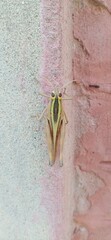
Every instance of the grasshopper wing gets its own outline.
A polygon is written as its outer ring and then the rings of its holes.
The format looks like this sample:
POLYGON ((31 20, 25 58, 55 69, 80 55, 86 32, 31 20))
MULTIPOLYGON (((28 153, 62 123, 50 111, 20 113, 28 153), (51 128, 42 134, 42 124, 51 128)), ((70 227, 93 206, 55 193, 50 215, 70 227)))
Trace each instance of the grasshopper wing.
POLYGON ((55 153, 53 145, 53 133, 52 126, 50 118, 50 112, 48 108, 48 112, 46 122, 46 135, 48 148, 49 154, 50 159, 49 164, 50 165, 52 166, 54 164, 55 160, 55 153))

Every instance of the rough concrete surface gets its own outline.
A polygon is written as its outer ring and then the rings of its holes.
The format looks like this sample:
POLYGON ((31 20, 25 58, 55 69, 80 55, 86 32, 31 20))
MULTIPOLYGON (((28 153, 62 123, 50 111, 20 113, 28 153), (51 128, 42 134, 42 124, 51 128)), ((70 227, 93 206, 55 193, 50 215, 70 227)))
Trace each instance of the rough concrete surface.
POLYGON ((35 0, 28 0, 24 1, 20 0, 11 0, 7 1, 1 0, 0 3, 0 123, 1 127, 0 134, 0 240, 49 240, 50 225, 46 216, 47 214, 47 209, 42 204, 41 196, 42 192, 42 182, 40 186, 41 177, 45 174, 45 163, 44 159, 46 147, 43 141, 43 124, 37 126, 37 121, 30 116, 37 114, 41 107, 40 105, 41 99, 38 95, 38 90, 40 87, 38 83, 39 79, 39 72, 41 60, 41 45, 40 22, 40 2, 35 0), (40 133, 37 131, 40 126, 40 133))
MULTIPOLYGON (((41 1, 41 8, 39 1, 32 0, 22 1, 18 0, 14 1, 4 1, 0 0, 0 34, 1 38, 0 43, 1 60, 0 69, 0 98, 1 108, 0 119, 1 129, 0 133, 1 137, 0 152, 1 152, 0 161, 0 240, 47 240, 68 239, 71 234, 70 228, 70 215, 72 221, 72 210, 69 215, 70 195, 70 177, 72 169, 71 163, 68 171, 69 181, 65 188, 66 179, 65 174, 67 167, 63 168, 59 168, 59 161, 57 161, 53 168, 49 168, 49 158, 45 141, 44 120, 37 124, 37 119, 31 116, 41 113, 44 108, 46 103, 38 94, 42 87, 42 91, 52 90, 51 85, 47 86, 47 80, 52 81, 52 85, 61 84, 64 77, 63 73, 62 42, 62 22, 64 23, 63 5, 59 1, 41 1), (68 192, 68 205, 67 202, 67 190, 68 192), (64 201, 67 208, 64 207, 64 201)), ((72 72, 72 66, 69 65, 71 70, 67 72, 66 83, 69 78, 69 72, 72 72)), ((69 10, 69 19, 72 19, 69 10)), ((67 53, 70 57, 70 53, 67 48, 67 53)))

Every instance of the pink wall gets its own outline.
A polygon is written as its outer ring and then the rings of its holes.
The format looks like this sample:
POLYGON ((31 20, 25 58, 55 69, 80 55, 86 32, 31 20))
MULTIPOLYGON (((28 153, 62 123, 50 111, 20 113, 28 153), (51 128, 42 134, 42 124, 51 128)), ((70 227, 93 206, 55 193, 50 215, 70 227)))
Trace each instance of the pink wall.
POLYGON ((111 148, 111 132, 110 128, 111 122, 111 79, 111 5, 110 1, 98 1, 94 0, 80 1, 76 1, 72 2, 68 0, 61 1, 59 0, 42 0, 42 23, 43 45, 43 55, 42 62, 41 81, 44 91, 52 91, 52 86, 48 86, 47 79, 55 86, 57 82, 61 85, 74 79, 78 82, 68 87, 68 92, 73 98, 72 102, 65 103, 65 107, 69 122, 66 130, 66 134, 64 152, 64 166, 60 169, 58 165, 58 159, 52 169, 48 168, 46 170, 50 176, 48 180, 44 177, 43 181, 44 183, 43 202, 48 211, 48 220, 52 229, 50 238, 54 240, 60 239, 69 240, 111 240, 111 229, 110 231, 111 219, 110 205, 111 199, 111 190, 110 186, 111 180, 111 164, 110 160, 111 148))
POLYGON ((75 167, 77 170, 77 188, 75 194, 74 205, 76 201, 76 210, 74 216, 75 220, 79 226, 79 230, 75 231, 72 239, 105 240, 111 240, 111 1, 95 1, 88 1, 83 5, 75 6, 73 20, 73 36, 74 44, 73 59, 74 63, 73 68, 73 72, 74 78, 83 83, 82 89, 80 85, 76 87, 77 91, 76 95, 77 99, 76 104, 76 114, 75 123, 77 131, 76 138, 76 156, 74 160, 75 167), (89 84, 98 85, 98 88, 92 87, 88 87, 89 84), (89 232, 82 231, 83 226, 89 232))

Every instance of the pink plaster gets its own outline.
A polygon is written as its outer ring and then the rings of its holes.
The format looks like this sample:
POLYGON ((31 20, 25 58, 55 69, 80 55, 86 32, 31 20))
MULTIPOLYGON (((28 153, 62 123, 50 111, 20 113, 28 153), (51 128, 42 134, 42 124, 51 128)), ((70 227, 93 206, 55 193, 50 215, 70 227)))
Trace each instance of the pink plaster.
POLYGON ((111 53, 110 48, 111 30, 110 32, 111 17, 110 14, 103 10, 99 11, 90 7, 86 7, 79 11, 75 11, 74 22, 74 42, 77 46, 75 49, 74 56, 74 65, 75 63, 74 72, 75 76, 79 79, 87 82, 94 83, 96 82, 101 83, 110 83, 109 79, 110 79, 111 75, 110 66, 111 53), (82 41, 84 45, 84 49, 83 52, 79 41, 82 41), (77 44, 78 41, 78 46, 77 44))
MULTIPOLYGON (((94 173, 93 179, 97 178, 94 184, 96 189, 95 193, 88 179, 86 185, 83 184, 84 189, 83 196, 86 191, 86 201, 88 205, 85 212, 81 212, 81 205, 76 208, 74 215, 74 219, 78 226, 74 232, 72 239, 77 239, 81 240, 85 239, 92 240, 110 240, 111 238, 110 219, 111 187, 111 174, 110 176, 111 168, 111 119, 111 68, 111 33, 110 29, 111 25, 111 15, 110 13, 111 5, 110 1, 87 1, 87 6, 80 8, 76 8, 74 12, 74 29, 73 33, 74 39, 74 65, 73 72, 74 78, 83 83, 83 85, 77 87, 78 95, 81 87, 81 97, 77 100, 76 107, 77 116, 75 120, 77 127, 82 128, 79 135, 76 133, 76 159, 74 159, 75 165, 80 167, 81 171, 80 176, 85 172, 88 173, 94 173), (97 84, 100 88, 92 88, 88 87, 88 84, 97 84), (88 237, 80 230, 84 227, 88 232, 88 237), (79 111, 83 105, 84 105, 85 115, 79 111), (84 118, 87 119, 87 115, 89 120, 86 124, 87 125, 81 124, 85 122, 84 118), (98 185, 98 181, 102 181, 100 185, 98 185), (91 189, 87 189, 89 185, 91 189), (78 115, 81 117, 78 119, 78 115)), ((74 196, 77 197, 77 189, 74 196)), ((82 199, 81 193, 78 194, 82 199)), ((80 177, 79 178, 78 182, 80 182, 80 177)))
POLYGON ((42 22, 41 26, 42 32, 42 50, 43 48, 42 55, 42 60, 41 77, 41 81, 42 87, 46 93, 47 89, 49 91, 54 90, 55 87, 57 83, 59 84, 61 83, 62 75, 62 27, 61 23, 62 11, 61 1, 59 0, 53 1, 55 0, 49 1, 51 0, 42 0, 41 6, 42 18, 42 22), (51 84, 48 83, 51 82, 51 84))
MULTIPOLYGON (((42 27, 43 45, 42 58, 41 79, 42 91, 46 92, 50 92, 54 89, 57 84, 61 87, 64 84, 72 80, 72 38, 72 13, 71 15, 72 7, 72 3, 68 0, 63 1, 59 0, 42 0, 42 6, 41 10, 42 16, 42 27)), ((71 239, 72 234, 73 230, 73 194, 74 188, 72 182, 74 175, 74 170, 72 166, 73 160, 72 156, 74 151, 72 146, 74 141, 73 136, 71 132, 74 127, 73 119, 71 119, 72 111, 71 107, 73 103, 71 101, 65 104, 65 109, 67 116, 68 114, 69 123, 66 130, 66 139, 69 140, 65 142, 64 153, 64 165, 61 169, 59 166, 59 159, 57 159, 55 164, 51 169, 48 165, 48 159, 46 159, 47 163, 46 173, 42 180, 43 192, 41 199, 41 204, 47 212, 47 220, 49 224, 51 230, 49 234, 50 236, 50 240, 56 240, 61 239, 67 240, 71 239)), ((71 86, 67 89, 70 89, 69 93, 72 94, 71 86)))
MULTIPOLYGON (((60 86, 64 83, 74 79, 81 84, 73 84, 73 87, 69 87, 69 94, 73 97, 73 101, 65 104, 65 108, 69 121, 66 132, 64 152, 64 168, 59 168, 57 159, 56 164, 51 168, 47 166, 45 175, 42 180, 43 193, 41 199, 41 204, 45 209, 47 213, 47 220, 50 226, 50 239, 56 240, 60 239, 63 240, 110 240, 111 236, 110 225, 111 179, 110 175, 111 171, 111 163, 110 159, 111 151, 111 129, 110 125, 111 121, 111 58, 111 5, 110 1, 88 0, 75 2, 73 3, 67 0, 62 1, 58 0, 42 0, 42 23, 43 45, 42 59, 41 82, 42 87, 45 92, 50 92, 58 83, 60 86), (91 84, 98 85, 98 88, 90 87, 91 84)), ((35 215, 34 221, 37 220, 35 215)))
POLYGON ((43 188, 43 193, 40 207, 45 207, 45 210, 47 214, 47 220, 50 226, 50 239, 52 239, 56 240, 59 236, 62 240, 64 230, 63 219, 63 195, 64 197, 63 190, 63 170, 56 166, 52 168, 49 167, 49 165, 47 170, 49 174, 48 177, 49 178, 43 178, 42 182, 43 188))

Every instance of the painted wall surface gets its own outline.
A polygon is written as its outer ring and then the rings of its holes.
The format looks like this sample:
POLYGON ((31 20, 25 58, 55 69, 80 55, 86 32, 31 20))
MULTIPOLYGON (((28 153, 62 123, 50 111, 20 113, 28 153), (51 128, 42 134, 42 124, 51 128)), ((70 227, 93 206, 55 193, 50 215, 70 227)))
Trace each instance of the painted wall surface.
POLYGON ((0 240, 39 240, 50 239, 49 233, 51 232, 51 228, 47 214, 48 210, 44 205, 42 195, 44 185, 42 181, 42 178, 46 173, 47 160, 45 163, 45 152, 46 148, 43 139, 43 125, 37 126, 37 119, 30 117, 37 114, 37 111, 41 110, 41 99, 38 95, 39 84, 39 72, 41 61, 41 44, 40 21, 40 2, 35 0, 28 0, 24 1, 20 0, 11 0, 7 1, 1 0, 0 3, 0 124, 1 128, 0 133, 0 240), (40 127, 40 132, 37 131, 40 127))
POLYGON ((77 240, 111 240, 111 213, 110 209, 111 205, 111 30, 111 1, 106 0, 102 1, 88 0, 86 1, 75 1, 75 5, 73 19, 73 37, 74 41, 73 64, 73 75, 76 80, 83 83, 75 86, 76 88, 76 126, 76 155, 74 160, 76 171, 76 190, 75 194, 76 208, 74 215, 74 218, 77 224, 77 228, 75 228, 72 239, 77 240))
MULTIPOLYGON (((63 51, 62 47, 63 43, 62 33, 65 13, 63 8, 64 4, 58 0, 47 1, 25 0, 27 1, 17 0, 1 1, 0 2, 0 34, 1 38, 0 43, 0 101, 1 105, 0 114, 0 126, 1 124, 0 139, 0 240, 52 240, 69 238, 71 234, 69 220, 73 213, 64 207, 64 201, 67 207, 67 193, 70 208, 70 189, 66 186, 70 186, 70 182, 66 185, 65 173, 67 168, 60 168, 58 160, 53 168, 49 167, 49 158, 46 145, 45 138, 44 120, 39 123, 33 116, 42 112, 46 103, 38 93, 41 91, 51 91, 51 85, 47 86, 47 80, 52 82, 55 88, 56 83, 61 85, 64 78, 63 71, 64 73, 63 51)), ((71 163, 69 166, 69 176, 72 175, 71 163)), ((70 71, 66 73, 72 72, 72 66, 70 65, 70 71)), ((72 23, 72 18, 69 11, 69 16, 72 23)), ((70 57, 70 53, 67 49, 67 53, 70 57)))
POLYGON ((17 0, 1 1, 0 6, 0 103, 0 126, 1 124, 0 137, 0 240, 95 240, 111 240, 110 222, 111 176, 110 178, 111 166, 110 158, 111 150, 111 133, 110 129, 111 119, 111 46, 111 4, 110 0, 73 0, 41 0, 40 2, 35 0, 17 0), (67 87, 67 94, 72 97, 72 101, 64 102, 64 108, 69 121, 66 130, 63 158, 64 164, 61 169, 59 165, 59 157, 53 167, 49 167, 49 159, 45 137, 45 121, 38 122, 34 116, 41 113, 48 102, 39 95, 40 90, 48 94, 58 86, 60 87, 73 80, 77 81, 67 87))

